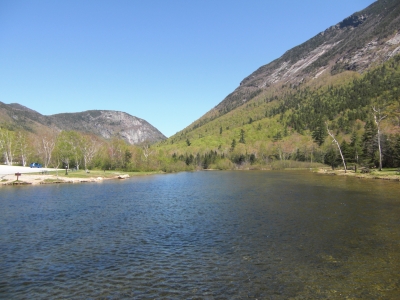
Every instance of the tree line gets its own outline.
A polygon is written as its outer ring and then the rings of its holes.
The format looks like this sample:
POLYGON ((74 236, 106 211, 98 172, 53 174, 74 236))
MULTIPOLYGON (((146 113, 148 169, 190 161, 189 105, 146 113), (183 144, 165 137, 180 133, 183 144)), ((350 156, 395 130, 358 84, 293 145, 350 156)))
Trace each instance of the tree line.
POLYGON ((159 164, 154 159, 155 153, 148 142, 138 146, 130 145, 120 138, 115 137, 110 140, 106 140, 90 134, 86 134, 75 131, 59 131, 55 130, 44 133, 39 136, 22 130, 14 130, 3 125, 0 129, 0 157, 5 165, 16 165, 27 166, 33 162, 37 162, 41 164, 46 168, 52 167, 57 168, 78 169, 83 169, 87 171, 91 169, 141 171, 154 170, 159 168, 159 164))

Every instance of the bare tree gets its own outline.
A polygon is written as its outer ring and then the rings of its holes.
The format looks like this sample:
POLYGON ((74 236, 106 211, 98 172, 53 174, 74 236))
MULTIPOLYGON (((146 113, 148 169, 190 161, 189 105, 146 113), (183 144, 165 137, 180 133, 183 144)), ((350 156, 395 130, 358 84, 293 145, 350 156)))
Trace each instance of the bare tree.
POLYGON ((88 172, 87 166, 88 166, 97 152, 100 146, 100 145, 97 141, 97 140, 92 137, 84 137, 82 141, 82 153, 84 161, 84 167, 86 172, 88 172))
POLYGON ((13 163, 13 159, 15 144, 14 145, 15 138, 14 133, 8 130, 0 128, 0 149, 3 153, 6 165, 12 165, 13 163))
POLYGON ((145 157, 145 161, 147 162, 150 155, 151 155, 155 152, 154 151, 150 149, 150 145, 149 144, 145 144, 142 146, 143 152, 143 156, 145 157))
POLYGON ((55 133, 51 133, 53 134, 46 135, 42 137, 41 142, 41 152, 43 153, 44 157, 44 167, 47 168, 51 162, 52 154, 56 144, 57 135, 55 133))
POLYGON ((381 121, 387 117, 387 115, 382 113, 381 109, 374 106, 373 108, 373 112, 374 120, 377 126, 378 147, 379 151, 379 171, 383 170, 382 169, 382 158, 381 139, 381 132, 380 127, 381 121))
POLYGON ((66 133, 68 137, 68 143, 70 144, 70 148, 72 152, 72 156, 75 162, 76 171, 77 170, 79 170, 80 162, 80 160, 82 156, 82 150, 84 139, 78 132, 74 131, 68 131, 64 133, 66 133))
POLYGON ((29 150, 28 143, 26 133, 19 131, 18 130, 16 137, 16 142, 18 149, 19 154, 21 158, 22 164, 25 167, 27 163, 27 157, 29 153, 28 148, 29 150))
POLYGON ((342 160, 344 166, 345 174, 347 171, 347 169, 344 157, 341 150, 340 145, 336 139, 334 135, 329 129, 328 123, 326 121, 327 131, 329 135, 330 135, 333 140, 333 141, 337 146, 339 150, 342 160))

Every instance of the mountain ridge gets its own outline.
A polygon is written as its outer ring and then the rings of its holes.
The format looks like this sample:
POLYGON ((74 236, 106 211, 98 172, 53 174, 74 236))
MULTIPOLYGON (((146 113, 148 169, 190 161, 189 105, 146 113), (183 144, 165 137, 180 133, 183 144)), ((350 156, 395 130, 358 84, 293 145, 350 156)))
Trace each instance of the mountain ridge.
MULTIPOLYGON (((201 117, 165 141, 160 143, 160 147, 165 147, 171 154, 182 155, 189 153, 194 155, 215 151, 234 160, 235 155, 246 155, 251 152, 259 159, 268 161, 267 157, 281 157, 282 147, 304 151, 304 147, 315 149, 311 142, 316 130, 324 131, 324 121, 330 121, 340 141, 349 140, 351 130, 360 138, 363 133, 363 126, 372 120, 371 106, 383 104, 385 97, 394 110, 384 123, 386 137, 400 132, 396 122, 399 101, 396 86, 399 82, 397 72, 400 54, 400 2, 393 0, 380 0, 360 11, 355 13, 323 31, 301 44, 287 51, 280 57, 260 67, 242 80, 237 88, 201 117), (238 140, 246 141, 238 144, 238 140), (268 156, 261 154, 269 152, 268 156), (382 87, 388 88, 383 92, 382 87)), ((327 138, 326 143, 318 144, 320 163, 330 145, 327 138)))
POLYGON ((218 104, 198 120, 194 121, 194 125, 211 115, 215 117, 226 113, 247 102, 269 88, 281 84, 291 84, 298 85, 318 77, 327 71, 332 75, 347 71, 354 71, 362 73, 374 64, 377 65, 389 59, 400 52, 400 2, 393 0, 379 0, 362 10, 353 14, 303 43, 286 51, 282 56, 260 67, 242 80, 237 88, 218 104))
POLYGON ((11 125, 16 128, 20 128, 36 134, 52 129, 61 130, 73 130, 81 132, 94 134, 105 139, 110 139, 113 137, 118 137, 133 145, 144 143, 155 143, 167 139, 160 131, 145 120, 120 111, 108 110, 91 110, 74 113, 62 113, 45 116, 36 111, 17 103, 6 104, 0 101, 0 115, 6 124, 11 125))

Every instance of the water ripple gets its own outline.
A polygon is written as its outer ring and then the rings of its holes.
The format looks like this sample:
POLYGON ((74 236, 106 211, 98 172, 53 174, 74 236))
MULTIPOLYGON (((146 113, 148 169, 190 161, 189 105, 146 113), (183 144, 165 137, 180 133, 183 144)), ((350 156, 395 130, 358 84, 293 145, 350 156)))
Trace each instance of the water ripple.
POLYGON ((366 191, 364 187, 352 179, 317 176, 309 173, 251 172, 199 172, 137 178, 128 181, 81 185, 7 188, 3 189, 0 201, 0 299, 55 299, 60 298, 83 299, 229 299, 256 298, 260 299, 361 298, 394 298, 399 295, 400 278, 398 271, 400 260, 400 244, 398 185, 380 183, 366 191))

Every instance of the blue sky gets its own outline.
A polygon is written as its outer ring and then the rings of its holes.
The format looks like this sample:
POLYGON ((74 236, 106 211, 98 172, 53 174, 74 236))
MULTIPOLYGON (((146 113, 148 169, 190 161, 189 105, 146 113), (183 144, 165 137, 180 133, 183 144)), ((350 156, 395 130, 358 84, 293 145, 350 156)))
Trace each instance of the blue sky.
POLYGON ((261 66, 279 57, 287 50, 305 41, 355 12, 363 9, 374 2, 370 0, 283 0, 279 1, 239 0, 144 0, 94 1, 0 0, 0 101, 6 103, 19 103, 46 115, 67 112, 78 112, 93 109, 119 110, 146 120, 168 137, 183 129, 218 104, 239 85, 240 81, 261 66))

